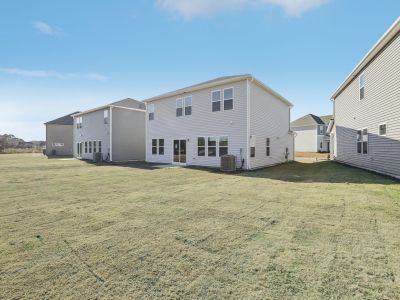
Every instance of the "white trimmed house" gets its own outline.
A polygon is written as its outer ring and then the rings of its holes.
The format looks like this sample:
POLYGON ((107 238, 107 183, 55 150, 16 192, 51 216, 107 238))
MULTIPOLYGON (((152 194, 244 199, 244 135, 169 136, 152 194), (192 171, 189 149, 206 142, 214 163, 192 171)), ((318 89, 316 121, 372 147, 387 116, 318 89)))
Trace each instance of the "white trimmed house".
POLYGON ((323 152, 321 153, 329 152, 330 146, 330 139, 329 134, 327 134, 328 125, 333 117, 332 115, 322 116, 318 116, 311 114, 309 114, 296 120, 291 123, 291 129, 295 134, 295 151, 298 152, 323 152))
POLYGON ((81 159, 93 160, 95 153, 101 153, 103 160, 112 162, 136 160, 144 160, 145 156, 145 123, 146 107, 144 103, 129 98, 82 112, 73 115, 74 119, 74 129, 73 133, 74 147, 74 157, 81 159))
POLYGON ((252 169, 275 165, 293 159, 293 135, 290 131, 290 110, 292 106, 290 102, 267 86, 250 75, 238 75, 219 78, 184 88, 145 100, 147 104, 146 131, 146 161, 152 163, 161 163, 211 167, 220 167, 220 155, 228 154, 235 155, 237 168, 252 169))
POLYGON ((331 143, 335 145, 331 148, 331 157, 340 162, 400 178, 400 17, 397 20, 366 55, 334 93, 332 97, 334 109, 334 123, 330 124, 331 134, 331 143))

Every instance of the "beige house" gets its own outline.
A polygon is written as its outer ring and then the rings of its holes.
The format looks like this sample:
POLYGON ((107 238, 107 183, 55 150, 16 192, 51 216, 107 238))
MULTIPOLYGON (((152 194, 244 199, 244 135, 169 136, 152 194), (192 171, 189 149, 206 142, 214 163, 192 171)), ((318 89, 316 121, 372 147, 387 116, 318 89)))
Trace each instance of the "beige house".
POLYGON ((75 112, 45 123, 46 129, 46 147, 45 154, 48 156, 73 156, 73 119, 72 115, 79 112, 75 112))
POLYGON ((332 96, 334 111, 334 123, 329 126, 331 130, 331 157, 340 162, 400 178, 400 17, 397 20, 372 48, 339 87, 332 96))
POLYGON ((293 159, 293 135, 290 131, 290 112, 292 105, 289 101, 257 79, 250 75, 239 75, 222 77, 163 94, 146 100, 147 106, 146 129, 146 162, 211 167, 219 167, 222 155, 229 154, 236 156, 236 168, 253 169, 279 164, 293 159))

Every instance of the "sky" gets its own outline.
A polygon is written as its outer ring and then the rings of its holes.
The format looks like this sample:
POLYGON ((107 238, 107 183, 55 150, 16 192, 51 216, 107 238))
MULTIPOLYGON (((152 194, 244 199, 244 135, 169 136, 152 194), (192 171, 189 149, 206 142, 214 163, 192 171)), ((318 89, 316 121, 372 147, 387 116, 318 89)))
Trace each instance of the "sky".
POLYGON ((332 113, 331 95, 339 85, 400 14, 400 0, 146 0, 59 0, 1 0, 0 5, 0 133, 11 133, 26 140, 45 139, 45 122, 78 110, 85 110, 129 97, 141 100, 166 92, 221 76, 251 73, 293 103, 292 120, 309 113, 324 115, 332 113))

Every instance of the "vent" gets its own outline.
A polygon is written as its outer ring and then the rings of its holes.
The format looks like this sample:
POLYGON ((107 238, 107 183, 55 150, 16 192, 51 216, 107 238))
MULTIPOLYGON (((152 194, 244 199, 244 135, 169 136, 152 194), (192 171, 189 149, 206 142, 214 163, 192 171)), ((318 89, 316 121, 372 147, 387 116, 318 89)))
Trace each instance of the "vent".
POLYGON ((97 163, 102 162, 102 153, 98 152, 94 153, 93 154, 93 162, 97 163))
POLYGON ((220 167, 221 171, 228 172, 232 172, 236 171, 236 157, 233 155, 225 155, 221 156, 221 165, 220 167))

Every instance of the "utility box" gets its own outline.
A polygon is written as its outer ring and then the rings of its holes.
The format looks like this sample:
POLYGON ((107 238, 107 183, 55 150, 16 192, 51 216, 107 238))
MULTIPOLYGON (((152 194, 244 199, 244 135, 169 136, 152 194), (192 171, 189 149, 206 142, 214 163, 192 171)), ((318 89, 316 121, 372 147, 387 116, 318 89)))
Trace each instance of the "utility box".
POLYGON ((102 162, 102 153, 98 152, 94 153, 93 154, 93 162, 98 163, 102 162))
POLYGON ((221 157, 221 161, 220 170, 224 172, 232 172, 236 171, 236 156, 232 155, 224 155, 222 156, 221 157))

